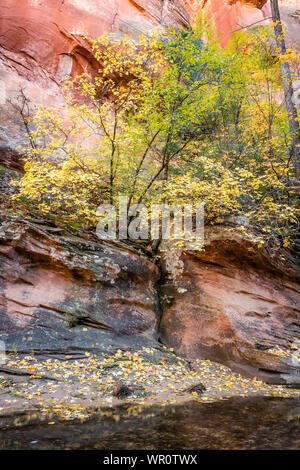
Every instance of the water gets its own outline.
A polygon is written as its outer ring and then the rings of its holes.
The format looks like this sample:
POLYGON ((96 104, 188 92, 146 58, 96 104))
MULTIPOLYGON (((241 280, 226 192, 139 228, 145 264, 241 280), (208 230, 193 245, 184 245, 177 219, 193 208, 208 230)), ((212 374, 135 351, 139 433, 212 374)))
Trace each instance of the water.
POLYGON ((144 449, 148 450, 219 449, 300 449, 300 398, 285 399, 260 397, 258 398, 234 398, 213 403, 202 404, 194 401, 179 405, 170 405, 166 407, 136 408, 131 405, 121 406, 115 409, 112 414, 108 409, 104 415, 97 414, 83 422, 61 422, 51 425, 34 420, 22 428, 14 427, 7 422, 8 429, 0 429, 0 449, 70 449, 133 450, 144 449))

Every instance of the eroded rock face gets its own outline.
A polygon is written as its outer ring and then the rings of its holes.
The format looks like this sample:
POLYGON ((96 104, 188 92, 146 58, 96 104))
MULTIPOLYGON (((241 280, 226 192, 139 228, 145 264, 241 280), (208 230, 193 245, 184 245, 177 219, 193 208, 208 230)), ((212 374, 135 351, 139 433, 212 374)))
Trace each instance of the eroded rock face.
POLYGON ((200 357, 222 363, 247 376, 257 376, 268 382, 275 383, 300 383, 300 374, 299 363, 296 358, 296 350, 299 355, 300 323, 300 295, 297 285, 297 275, 293 268, 282 261, 278 253, 273 259, 265 250, 258 250, 254 244, 235 230, 215 228, 206 230, 207 239, 204 252, 187 252, 183 257, 183 270, 177 281, 177 288, 167 276, 162 287, 163 315, 160 326, 161 336, 168 346, 175 348, 176 352, 192 360, 200 357), (277 347, 284 349, 292 349, 289 358, 276 355, 271 350, 277 347))
MULTIPOLYGON (((185 27, 195 23, 201 8, 206 11, 214 24, 222 44, 226 44, 233 31, 256 23, 263 24, 270 19, 270 4, 264 0, 109 0, 27 0, 1 0, 0 32, 0 109, 2 121, 0 131, 0 163, 15 168, 21 165, 18 155, 18 148, 24 141, 24 128, 18 115, 9 103, 19 98, 21 88, 30 101, 33 115, 36 105, 59 106, 63 100, 62 89, 66 78, 90 69, 95 65, 84 36, 97 37, 105 31, 117 34, 137 35, 148 32, 157 27, 164 28, 173 25, 185 27)), ((289 43, 297 43, 300 49, 300 0, 283 0, 280 2, 282 17, 288 28, 289 43)))
MULTIPOLYGON (((132 347, 153 343, 158 315, 157 299, 153 289, 158 273, 153 264, 122 245, 108 245, 68 238, 58 232, 20 221, 3 220, 0 237, 0 304, 1 326, 8 347, 24 351, 72 352, 92 348, 104 349, 109 345, 132 347)), ((135 34, 174 24, 184 26, 194 22, 199 7, 204 8, 214 23, 224 45, 234 30, 258 22, 269 21, 270 13, 269 3, 262 0, 113 0, 109 2, 102 0, 2 0, 0 24, 0 108, 1 115, 0 142, 0 163, 15 170, 22 167, 17 150, 25 135, 20 118, 8 102, 18 96, 21 87, 33 105, 58 105, 63 101, 62 88, 66 76, 77 74, 93 66, 92 58, 84 40, 83 35, 96 37, 105 31, 135 34)), ((276 344, 283 347, 292 346, 299 332, 298 294, 295 289, 295 274, 271 261, 267 253, 260 253, 248 242, 220 234, 211 240, 205 252, 187 254, 184 260, 184 271, 180 282, 186 290, 180 292, 167 281, 163 289, 173 303, 165 306, 161 329, 163 338, 179 352, 193 358, 198 356, 218 360, 252 375, 258 375, 270 381, 293 381, 296 372, 292 363, 267 351, 276 344)), ((299 42, 300 0, 281 0, 282 19, 287 23, 289 43, 299 42)))
MULTIPOLYGON (((202 3, 204 9, 212 20, 216 28, 221 44, 225 45, 230 38, 233 32, 252 25, 257 26, 271 23, 271 9, 269 0, 207 0, 202 3)), ((288 45, 300 48, 300 37, 299 33, 300 27, 300 0, 279 0, 279 4, 281 16, 287 29, 287 41, 288 45)))
POLYGON ((158 278, 158 270, 149 260, 122 244, 98 243, 61 232, 58 228, 5 218, 1 219, 0 230, 0 336, 9 352, 15 349, 22 354, 33 350, 35 354, 59 356, 65 354, 75 355, 82 354, 86 351, 103 351, 116 348, 139 348, 156 344, 157 328, 159 313, 157 297, 154 286, 158 278))
MULTIPOLYGON (((216 29, 216 31, 222 45, 226 44, 234 32, 252 26, 266 25, 271 23, 271 9, 270 0, 187 0, 185 2, 190 15, 190 23, 195 23, 199 9, 199 5, 208 15, 216 29)), ((300 37, 299 33, 300 27, 300 0, 279 0, 281 17, 286 27, 286 39, 288 45, 300 49, 300 37)))
POLYGON ((188 14, 182 0, 153 0, 149 1, 141 0, 112 0, 108 2, 104 0, 25 0, 21 3, 15 0, 2 0, 1 5, 3 14, 0 22, 1 45, 1 57, 4 63, 20 75, 27 78, 31 81, 38 81, 43 84, 51 80, 57 84, 73 71, 77 73, 84 70, 90 60, 89 50, 84 45, 83 36, 97 37, 105 31, 109 32, 138 35, 159 26, 165 27, 175 25, 187 26, 189 22, 188 14))
POLYGON ((297 288, 297 275, 293 266, 279 257, 272 258, 264 249, 260 249, 236 230, 214 228, 206 231, 207 238, 205 251, 187 252, 182 258, 183 270, 175 282, 165 274, 160 288, 161 305, 157 293, 159 270, 148 258, 122 243, 97 242, 90 236, 81 237, 53 224, 44 225, 43 220, 25 220, 15 217, 2 216, 0 228, 0 337, 8 351, 16 350, 21 354, 32 353, 44 356, 82 356, 87 351, 100 352, 158 346, 157 339, 159 334, 164 343, 189 360, 203 358, 222 363, 247 376, 255 376, 271 383, 300 384, 299 356, 300 330, 299 292, 297 288), (274 348, 289 352, 286 357, 274 354, 274 348))
POLYGON ((251 1, 229 0, 208 0, 205 3, 204 8, 211 19, 216 28, 217 34, 220 39, 221 44, 225 45, 231 37, 233 32, 258 22, 262 24, 266 23, 271 15, 270 8, 268 2, 255 0, 251 1))
POLYGON ((10 101, 16 102, 21 88, 30 101, 33 114, 35 106, 43 105, 48 106, 61 104, 63 100, 62 90, 65 79, 70 76, 74 76, 93 67, 93 59, 83 36, 97 38, 105 31, 120 34, 138 35, 149 31, 156 27, 165 27, 173 25, 186 26, 190 23, 187 11, 182 0, 54 0, 1 0, 0 32, 0 111, 2 119, 0 133, 0 164, 5 164, 17 150, 24 140, 24 129, 20 121, 20 117, 10 105, 10 101))

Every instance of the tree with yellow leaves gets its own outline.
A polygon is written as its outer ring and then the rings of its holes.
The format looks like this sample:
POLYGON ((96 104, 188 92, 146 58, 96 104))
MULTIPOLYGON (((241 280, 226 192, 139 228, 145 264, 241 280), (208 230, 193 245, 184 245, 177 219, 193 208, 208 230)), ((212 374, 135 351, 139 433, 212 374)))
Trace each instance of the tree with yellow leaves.
POLYGON ((286 110, 279 102, 283 89, 280 71, 280 62, 275 56, 270 27, 238 35, 224 50, 201 25, 194 30, 169 30, 166 34, 132 40, 126 37, 119 39, 107 34, 89 43, 99 67, 95 74, 85 73, 67 82, 65 105, 61 108, 40 108, 33 120, 34 130, 30 132, 31 145, 22 150, 26 155, 25 174, 20 183, 19 196, 34 201, 40 211, 58 213, 68 220, 87 221, 95 226, 97 207, 102 203, 116 203, 119 195, 127 195, 129 212, 131 204, 159 202, 170 204, 205 203, 205 223, 222 223, 230 215, 246 215, 261 233, 257 238, 259 244, 276 237, 285 246, 289 245, 298 231, 295 169, 290 152, 292 137, 289 127, 286 110))

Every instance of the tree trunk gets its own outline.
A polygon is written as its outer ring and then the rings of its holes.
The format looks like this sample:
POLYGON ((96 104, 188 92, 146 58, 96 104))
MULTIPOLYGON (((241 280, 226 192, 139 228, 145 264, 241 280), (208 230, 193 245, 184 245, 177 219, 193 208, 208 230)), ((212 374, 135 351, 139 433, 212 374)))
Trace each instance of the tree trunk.
MULTIPOLYGON (((292 137, 291 155, 294 161, 297 180, 300 181, 300 129, 298 120, 297 109, 293 101, 293 92, 291 72, 288 62, 281 62, 281 69, 284 86, 285 101, 286 109, 287 109, 289 126, 292 137)), ((277 47, 282 55, 286 54, 286 47, 283 29, 281 21, 280 12, 278 2, 278 0, 271 0, 272 16, 274 24, 274 28, 277 47)))

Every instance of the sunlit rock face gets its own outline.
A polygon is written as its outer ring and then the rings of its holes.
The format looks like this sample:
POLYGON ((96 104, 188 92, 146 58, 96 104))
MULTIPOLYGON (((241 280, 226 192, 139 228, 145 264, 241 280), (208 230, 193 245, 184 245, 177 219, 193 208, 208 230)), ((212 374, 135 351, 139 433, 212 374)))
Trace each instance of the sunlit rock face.
POLYGON ((15 0, 2 0, 1 6, 3 14, 0 23, 1 45, 1 57, 5 65, 15 70, 18 74, 32 81, 37 81, 42 84, 51 80, 57 84, 73 71, 78 72, 84 70, 90 59, 89 51, 84 47, 82 36, 97 37, 105 31, 109 32, 138 35, 159 26, 167 27, 173 25, 187 26, 189 22, 187 10, 181 0, 150 0, 112 0, 108 2, 104 0, 26 0, 21 3, 15 0))
MULTIPOLYGON (((227 42, 233 31, 255 24, 269 22, 271 14, 269 1, 263 0, 120 0, 103 1, 105 0, 25 0, 20 3, 16 0, 2 0, 1 5, 0 31, 1 43, 0 53, 2 79, 7 86, 6 70, 12 77, 14 73, 41 86, 55 89, 71 73, 81 72, 89 66, 91 58, 83 36, 97 37, 105 31, 123 34, 137 35, 141 33, 146 33, 156 27, 167 27, 173 25, 185 27, 196 22, 197 13, 203 9, 209 16, 215 25, 222 44, 227 42)), ((280 4, 283 20, 287 23, 289 39, 299 42, 300 0, 282 0, 280 4)), ((11 90, 4 86, 2 81, 0 85, 0 105, 11 90)))
MULTIPOLYGON (((105 31, 121 34, 137 35, 148 32, 158 27, 167 27, 173 25, 185 27, 196 22, 198 13, 204 9, 215 26, 222 45, 229 40, 233 31, 255 24, 263 24, 270 21, 270 4, 263 0, 83 0, 1 0, 0 35, 0 110, 2 117, 0 133, 0 163, 9 163, 11 167, 18 167, 17 147, 23 140, 24 129, 20 123, 19 117, 12 109, 9 102, 17 97, 21 88, 25 91, 33 106, 40 105, 57 105, 62 102, 62 87, 65 79, 70 75, 74 75, 93 67, 93 61, 84 36, 96 37, 105 31)), ((282 16, 288 27, 288 42, 295 42, 300 46, 300 0, 284 0, 280 2, 282 16)))
POLYGON ((197 13, 202 10, 206 12, 216 28, 219 38, 222 44, 226 44, 233 32, 242 27, 247 27, 257 22, 265 22, 271 15, 269 0, 190 0, 186 0, 185 2, 190 15, 190 20, 192 24, 197 20, 197 13))
MULTIPOLYGON (((261 24, 270 24, 271 20, 271 8, 269 0, 202 0, 201 6, 212 20, 216 28, 218 36, 222 45, 226 44, 234 32, 242 28, 246 28, 250 26, 257 26, 261 24)), ((295 45, 300 48, 300 0, 279 0, 281 17, 285 24, 287 29, 287 42, 291 45, 295 45)), ((196 10, 195 0, 194 2, 188 2, 194 4, 194 13, 196 10)), ((195 18, 195 12, 192 17, 195 18)))
POLYGON ((166 27, 174 25, 186 27, 189 23, 189 16, 183 1, 179 0, 63 0, 1 0, 0 34, 0 110, 2 117, 0 136, 0 163, 10 162, 12 167, 17 166, 11 157, 23 139, 24 132, 18 116, 10 106, 9 100, 15 100, 22 88, 33 105, 58 105, 62 100, 62 87, 65 79, 70 75, 75 75, 87 70, 93 65, 91 55, 84 36, 98 37, 105 31, 123 34, 138 35, 152 30, 156 27, 166 27))

